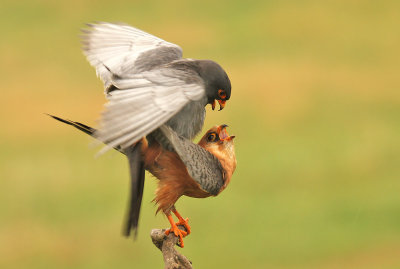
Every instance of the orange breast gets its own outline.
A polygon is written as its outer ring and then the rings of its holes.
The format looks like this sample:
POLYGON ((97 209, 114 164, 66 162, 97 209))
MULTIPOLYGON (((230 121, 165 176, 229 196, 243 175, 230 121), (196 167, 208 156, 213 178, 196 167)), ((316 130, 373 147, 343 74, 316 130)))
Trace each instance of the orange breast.
POLYGON ((236 160, 234 148, 233 144, 229 145, 218 144, 211 146, 206 146, 205 149, 215 156, 220 161, 221 165, 224 170, 225 173, 224 178, 224 184, 220 190, 219 189, 219 193, 223 191, 227 186, 230 182, 232 176, 236 168, 237 161, 236 160))
POLYGON ((142 148, 145 164, 145 168, 159 180, 158 186, 154 200, 158 205, 157 212, 161 210, 165 213, 169 212, 178 199, 183 195, 198 198, 202 198, 210 196, 210 194, 202 190, 197 182, 189 175, 186 167, 176 153, 163 150, 159 145, 154 145, 154 146, 142 148))

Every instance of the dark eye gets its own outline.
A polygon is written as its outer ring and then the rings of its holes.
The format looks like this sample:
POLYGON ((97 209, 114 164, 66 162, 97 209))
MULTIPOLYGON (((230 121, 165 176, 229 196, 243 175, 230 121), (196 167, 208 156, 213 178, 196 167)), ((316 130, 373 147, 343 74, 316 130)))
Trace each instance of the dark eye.
POLYGON ((223 101, 226 97, 227 96, 225 91, 221 89, 219 89, 218 91, 218 95, 223 101))
POLYGON ((208 142, 214 142, 215 141, 217 137, 216 133, 213 132, 213 133, 208 134, 207 139, 208 142))

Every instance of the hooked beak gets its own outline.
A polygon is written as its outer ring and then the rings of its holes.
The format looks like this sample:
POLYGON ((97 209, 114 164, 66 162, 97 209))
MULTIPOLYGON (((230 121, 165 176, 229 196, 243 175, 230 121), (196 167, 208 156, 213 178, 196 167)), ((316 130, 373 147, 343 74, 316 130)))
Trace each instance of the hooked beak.
POLYGON ((227 100, 218 100, 220 107, 219 111, 220 111, 225 107, 226 101, 227 100))
MULTIPOLYGON (((220 107, 219 111, 223 109, 225 107, 226 101, 227 100, 217 100, 220 106, 220 107)), ((211 104, 212 110, 215 110, 216 105, 216 101, 215 98, 211 104)))
POLYGON ((211 104, 212 108, 212 110, 215 110, 216 104, 215 98, 214 100, 211 104))

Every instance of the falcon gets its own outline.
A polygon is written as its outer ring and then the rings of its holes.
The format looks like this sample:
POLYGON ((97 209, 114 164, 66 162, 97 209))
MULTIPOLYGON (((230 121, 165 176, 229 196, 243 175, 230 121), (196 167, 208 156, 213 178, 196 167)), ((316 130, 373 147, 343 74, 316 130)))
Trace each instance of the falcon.
POLYGON ((154 201, 158 204, 157 212, 162 211, 167 216, 172 228, 166 231, 167 236, 172 231, 179 239, 179 246, 184 248, 183 237, 191 233, 191 229, 188 223, 188 219, 184 219, 178 212, 175 207, 176 201, 183 195, 196 198, 205 198, 211 196, 216 196, 227 187, 236 168, 237 163, 235 153, 233 141, 235 136, 229 136, 226 130, 227 125, 214 126, 206 132, 197 145, 182 137, 178 136, 172 129, 163 124, 160 129, 174 148, 175 152, 168 151, 163 149, 149 148, 144 140, 142 148, 142 152, 145 162, 145 168, 159 180, 154 201), (176 224, 171 216, 171 212, 175 214, 178 219, 176 224), (179 229, 179 225, 185 226, 185 230, 179 229))
POLYGON ((106 97, 108 101, 101 116, 99 129, 93 132, 93 136, 107 145, 100 151, 102 153, 112 148, 117 148, 127 156, 129 162, 131 183, 129 209, 127 214, 124 235, 129 236, 132 230, 137 234, 137 230, 144 185, 145 165, 141 151, 144 137, 149 148, 160 148, 174 153, 176 149, 160 129, 164 125, 183 139, 192 140, 201 130, 204 123, 206 105, 211 104, 213 111, 218 101, 221 111, 231 96, 231 84, 227 74, 220 65, 213 61, 182 58, 182 50, 178 45, 171 43, 128 25, 101 22, 93 24, 88 24, 88 28, 83 30, 82 40, 84 53, 89 61, 104 84, 106 97))

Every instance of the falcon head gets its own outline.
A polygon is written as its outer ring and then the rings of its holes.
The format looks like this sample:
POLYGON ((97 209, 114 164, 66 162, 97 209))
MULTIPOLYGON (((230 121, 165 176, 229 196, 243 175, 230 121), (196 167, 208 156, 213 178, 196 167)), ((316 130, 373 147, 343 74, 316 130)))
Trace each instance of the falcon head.
POLYGON ((215 62, 210 60, 198 60, 199 70, 199 75, 203 80, 205 84, 206 93, 208 101, 208 104, 211 104, 213 111, 215 108, 216 101, 218 101, 221 110, 225 107, 226 101, 230 99, 231 91, 231 84, 228 76, 221 66, 215 62))
POLYGON ((227 125, 224 124, 219 126, 215 126, 208 130, 198 144, 206 150, 215 156, 220 162, 224 169, 225 176, 224 176, 226 180, 223 187, 221 188, 220 193, 227 185, 232 175, 236 168, 237 162, 235 154, 235 150, 233 140, 236 136, 229 136, 226 130, 227 125))
POLYGON ((202 147, 208 150, 214 148, 219 151, 223 151, 227 150, 231 148, 232 148, 233 151, 233 140, 236 136, 231 136, 227 133, 226 128, 229 126, 225 124, 219 126, 215 126, 208 130, 206 133, 199 142, 198 144, 202 147))

